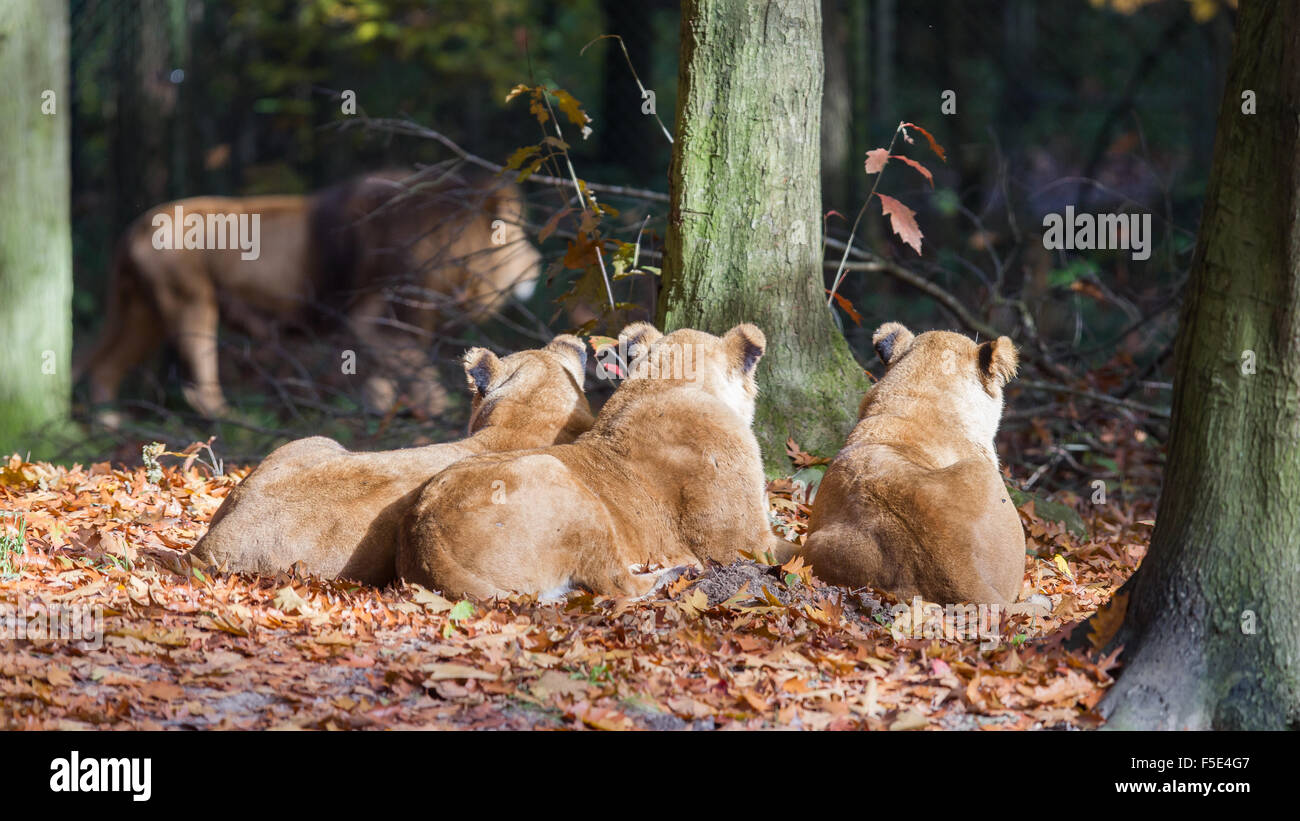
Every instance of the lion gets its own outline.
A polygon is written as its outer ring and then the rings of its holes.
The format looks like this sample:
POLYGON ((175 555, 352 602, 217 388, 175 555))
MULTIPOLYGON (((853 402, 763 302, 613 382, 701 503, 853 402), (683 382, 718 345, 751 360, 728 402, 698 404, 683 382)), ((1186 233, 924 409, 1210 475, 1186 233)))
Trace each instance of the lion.
POLYGON ((428 417, 441 413, 446 400, 419 333, 429 334, 451 319, 481 322, 499 309, 509 294, 528 299, 540 273, 540 256, 523 231, 523 195, 516 185, 487 177, 464 178, 435 167, 416 174, 390 171, 365 175, 309 196, 197 197, 157 206, 137 218, 125 232, 115 253, 104 326, 96 345, 78 364, 76 377, 88 376, 91 403, 99 405, 115 401, 123 377, 166 340, 175 346, 191 380, 182 389, 191 408, 210 419, 229 413, 218 375, 218 321, 239 326, 255 339, 267 339, 272 321, 296 326, 341 316, 346 330, 376 362, 361 391, 367 408, 380 413, 390 408, 400 392, 394 376, 409 380, 412 405, 428 417))
POLYGON ((540 350, 523 351, 501 358, 483 348, 470 349, 462 359, 473 403, 468 437, 462 441, 380 452, 350 452, 330 438, 312 437, 291 442, 272 452, 223 502, 191 555, 225 570, 273 573, 299 563, 302 570, 332 578, 344 578, 378 586, 393 581, 398 522, 427 479, 454 462, 478 454, 568 443, 591 427, 593 419, 583 388, 586 353, 582 339, 562 334, 540 350))
POLYGON ((762 331, 751 324, 737 325, 721 338, 695 330, 679 330, 665 336, 648 323, 635 323, 619 334, 619 349, 629 351, 628 376, 602 408, 591 430, 570 444, 504 454, 486 454, 461 461, 431 478, 407 513, 400 530, 397 564, 399 577, 452 594, 484 598, 522 592, 553 600, 576 588, 622 597, 647 596, 669 571, 712 560, 729 564, 742 551, 766 551, 777 537, 769 529, 760 449, 751 428, 756 392, 755 371, 767 345, 762 331))
POLYGON ((887 372, 862 398, 858 423, 826 472, 813 503, 808 537, 800 552, 824 581, 853 588, 871 585, 906 599, 919 595, 927 602, 1009 604, 1017 599, 1022 587, 1026 544, 1021 522, 1000 474, 994 441, 1003 406, 1003 387, 1018 371, 1018 351, 1007 336, 979 344, 957 333, 934 331, 915 336, 899 322, 880 325, 872 339, 887 372))

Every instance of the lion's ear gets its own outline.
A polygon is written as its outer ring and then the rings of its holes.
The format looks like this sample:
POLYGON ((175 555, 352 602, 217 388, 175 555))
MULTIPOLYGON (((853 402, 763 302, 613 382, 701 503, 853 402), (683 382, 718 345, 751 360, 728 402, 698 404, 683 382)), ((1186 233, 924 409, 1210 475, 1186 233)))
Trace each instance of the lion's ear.
POLYGON ((556 336, 545 348, 562 356, 565 368, 573 376, 579 387, 583 386, 585 378, 585 371, 587 360, 587 351, 584 342, 578 337, 567 334, 562 334, 556 336))
POLYGON ((766 341, 764 333, 756 325, 744 323, 733 327, 723 338, 729 366, 745 374, 750 374, 765 353, 766 341))
POLYGON ((618 349, 625 356, 626 364, 630 365, 644 354, 654 342, 662 338, 663 334, 649 322, 636 322, 625 327, 618 336, 618 349))
POLYGON ((978 366, 981 378, 987 383, 992 383, 1000 387, 1004 386, 1016 375, 1018 368, 1018 351, 1010 338, 1002 336, 994 340, 984 342, 978 346, 978 366))
POLYGON ((889 366, 911 347, 914 340, 913 333, 900 323, 890 322, 882 325, 876 330, 872 337, 873 345, 878 356, 884 365, 889 366))
POLYGON ((491 387, 497 382, 502 370, 501 360, 490 350, 483 348, 471 348, 464 356, 462 360, 466 375, 469 388, 475 395, 481 398, 486 395, 491 387))

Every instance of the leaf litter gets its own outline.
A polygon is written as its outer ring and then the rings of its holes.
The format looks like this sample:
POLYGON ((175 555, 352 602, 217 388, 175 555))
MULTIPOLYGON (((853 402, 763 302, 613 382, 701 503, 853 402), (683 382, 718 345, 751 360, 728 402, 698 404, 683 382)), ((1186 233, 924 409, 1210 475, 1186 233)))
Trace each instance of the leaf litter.
MULTIPOLYGON (((0 605, 7 614, 74 605, 103 609, 103 644, 33 637, 0 639, 0 729, 677 729, 764 728, 901 730, 1091 728, 1102 723, 1093 709, 1112 681, 1117 658, 1064 647, 1066 634, 1108 602, 1144 556, 1154 511, 1149 500, 1076 507, 1091 522, 1088 535, 1035 514, 1036 496, 1019 505, 1029 545, 1022 603, 982 635, 972 635, 948 613, 896 601, 888 593, 826 586, 797 558, 779 567, 762 555, 683 574, 648 600, 635 601, 578 593, 559 603, 540 603, 530 596, 460 602, 414 585, 374 588, 285 572, 272 576, 210 574, 186 557, 224 497, 249 470, 229 467, 218 477, 194 465, 119 467, 27 463, 16 456, 0 466, 0 536, 23 530, 21 550, 6 554, 14 572, 0 575, 0 605)), ((787 478, 769 481, 770 517, 788 539, 803 541, 809 510, 805 484, 787 478)), ((787 447, 798 468, 817 462, 791 440, 787 447)))

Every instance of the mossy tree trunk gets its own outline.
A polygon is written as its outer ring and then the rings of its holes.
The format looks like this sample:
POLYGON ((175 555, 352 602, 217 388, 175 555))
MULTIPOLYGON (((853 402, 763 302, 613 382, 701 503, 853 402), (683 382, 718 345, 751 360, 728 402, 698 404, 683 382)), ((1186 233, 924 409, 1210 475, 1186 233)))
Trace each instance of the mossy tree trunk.
POLYGON ((71 252, 69 210, 69 165, 66 3, 41 0, 6 0, 0 4, 0 74, 6 86, 0 111, 0 234, 0 454, 40 450, 36 437, 61 425, 68 412, 71 329, 71 252))
POLYGON ((755 323, 767 334, 768 350, 759 368, 760 395, 754 426, 770 473, 789 469, 783 443, 791 434, 805 450, 832 456, 839 449, 855 420, 855 409, 868 382, 831 318, 822 271, 819 119, 822 93, 822 32, 818 0, 687 0, 683 3, 679 73, 679 99, 671 177, 672 194, 659 321, 665 331, 688 326, 719 334, 742 320, 755 323))
POLYGON ((1233 57, 1218 120, 1216 146, 1197 247, 1180 320, 1168 465, 1151 548, 1140 570, 1118 595, 1127 597, 1126 619, 1111 644, 1126 647, 1119 679, 1100 706, 1113 728, 1300 728, 1300 5, 1291 0, 1242 0, 1233 57), (1259 113, 1242 113, 1244 91, 1254 93, 1259 113))

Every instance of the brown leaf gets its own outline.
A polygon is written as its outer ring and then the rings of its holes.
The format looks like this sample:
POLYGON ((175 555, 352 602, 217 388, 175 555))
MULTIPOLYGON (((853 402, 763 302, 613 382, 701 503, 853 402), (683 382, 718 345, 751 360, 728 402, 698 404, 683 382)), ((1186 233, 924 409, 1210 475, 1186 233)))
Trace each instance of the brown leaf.
POLYGON ((537 238, 539 243, 544 242, 557 230, 560 222, 564 217, 573 212, 574 209, 566 207, 554 213, 543 226, 540 230, 537 238))
POLYGON ((792 437, 788 437, 786 445, 786 452, 793 462, 795 467, 798 469, 814 465, 829 464, 831 459, 823 457, 816 457, 804 451, 800 448, 792 437))
POLYGON ((1089 620, 1091 630, 1087 637, 1089 641, 1096 650, 1101 650, 1109 644, 1123 623, 1127 607, 1128 597, 1128 592, 1118 592, 1089 620))
POLYGON ((546 670, 530 688, 530 692, 540 701, 545 701, 554 695, 569 695, 580 697, 585 695, 588 685, 585 680, 571 678, 569 674, 555 670, 546 670))
POLYGON ((55 666, 51 666, 46 671, 46 679, 51 686, 66 686, 72 684, 74 680, 71 675, 66 669, 55 666))
POLYGON ((426 682, 450 680, 485 679, 492 680, 499 678, 497 674, 484 671, 468 665, 453 663, 434 663, 420 667, 420 672, 427 674, 426 682))
POLYGON ((690 593, 682 597, 679 601, 680 606, 687 615, 694 616, 708 609, 708 599, 706 594, 702 590, 696 589, 690 593))
POLYGON ((888 729, 891 731, 901 731, 921 729, 929 725, 929 718, 914 710, 906 710, 898 715, 896 719, 890 724, 888 729))
POLYGON ((896 199, 877 192, 876 196, 881 200, 882 212, 890 218, 891 227, 904 243, 912 247, 919 255, 921 251, 921 242, 923 235, 915 220, 915 212, 896 199))

